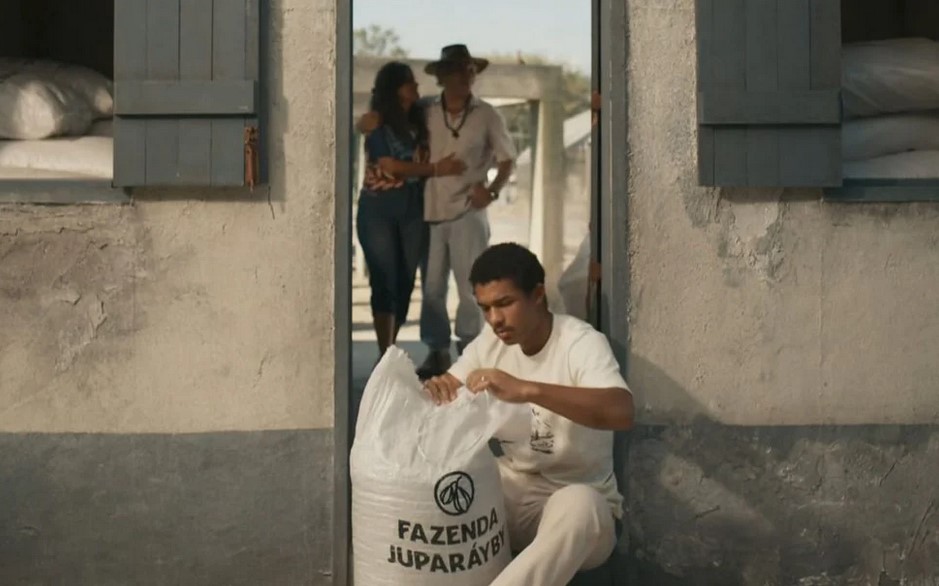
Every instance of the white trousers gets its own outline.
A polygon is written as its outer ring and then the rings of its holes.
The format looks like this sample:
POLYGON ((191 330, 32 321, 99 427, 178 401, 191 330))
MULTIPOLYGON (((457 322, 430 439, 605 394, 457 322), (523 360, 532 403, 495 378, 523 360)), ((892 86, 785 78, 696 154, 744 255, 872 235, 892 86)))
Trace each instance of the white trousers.
POLYGON ((485 322, 481 311, 476 302, 473 288, 469 280, 472 265, 478 257, 488 246, 490 235, 487 212, 483 210, 470 210, 456 220, 429 224, 429 247, 426 266, 422 273, 422 287, 423 297, 420 321, 420 334, 422 342, 431 350, 449 350, 451 343, 451 331, 447 305, 449 278, 452 270, 456 283, 459 299, 455 320, 455 333, 459 341, 458 348, 462 351, 481 331, 485 322))
POLYGON ((566 586, 578 571, 593 569, 603 564, 611 556, 616 544, 615 522, 610 505, 598 491, 588 485, 571 485, 558 489, 550 485, 541 476, 518 473, 501 467, 507 512, 507 526, 512 550, 520 553, 490 586, 566 586))

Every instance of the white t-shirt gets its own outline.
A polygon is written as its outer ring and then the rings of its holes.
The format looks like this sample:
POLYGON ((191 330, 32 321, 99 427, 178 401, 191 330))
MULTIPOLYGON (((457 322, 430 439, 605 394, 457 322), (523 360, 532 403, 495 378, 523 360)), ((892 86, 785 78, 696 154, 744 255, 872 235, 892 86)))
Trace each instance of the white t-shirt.
MULTIPOLYGON (((463 383, 470 373, 481 368, 499 369, 519 379, 557 385, 587 388, 628 388, 606 338, 589 324, 571 316, 555 314, 550 338, 544 348, 535 356, 526 356, 518 345, 505 345, 488 326, 465 350, 462 356, 448 371, 463 383)), ((613 468, 613 432, 585 427, 542 407, 531 405, 531 416, 521 429, 508 430, 497 438, 504 454, 498 459, 501 465, 517 472, 538 474, 558 488, 573 484, 585 484, 593 487, 608 499, 615 517, 622 517, 622 498, 617 489, 613 468)))

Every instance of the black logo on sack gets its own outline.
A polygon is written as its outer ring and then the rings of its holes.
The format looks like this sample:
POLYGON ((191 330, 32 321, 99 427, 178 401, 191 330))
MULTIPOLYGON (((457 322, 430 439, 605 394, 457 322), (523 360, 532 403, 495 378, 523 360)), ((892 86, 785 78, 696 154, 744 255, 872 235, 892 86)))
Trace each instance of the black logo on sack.
POLYGON ((475 488, 473 480, 467 473, 457 471, 447 474, 439 479, 435 486, 435 500, 439 509, 447 515, 457 516, 467 513, 473 504, 475 493, 475 488))

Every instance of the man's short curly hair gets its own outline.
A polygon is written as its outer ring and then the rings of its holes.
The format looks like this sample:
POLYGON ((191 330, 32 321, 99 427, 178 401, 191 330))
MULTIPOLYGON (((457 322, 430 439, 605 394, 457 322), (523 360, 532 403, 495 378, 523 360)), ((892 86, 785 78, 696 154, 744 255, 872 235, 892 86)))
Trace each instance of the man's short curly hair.
POLYGON ((487 284, 499 280, 509 280, 520 290, 528 294, 533 293, 538 286, 545 284, 545 271, 539 260, 530 250, 516 243, 504 243, 491 246, 481 254, 473 264, 470 274, 470 283, 474 286, 487 284))

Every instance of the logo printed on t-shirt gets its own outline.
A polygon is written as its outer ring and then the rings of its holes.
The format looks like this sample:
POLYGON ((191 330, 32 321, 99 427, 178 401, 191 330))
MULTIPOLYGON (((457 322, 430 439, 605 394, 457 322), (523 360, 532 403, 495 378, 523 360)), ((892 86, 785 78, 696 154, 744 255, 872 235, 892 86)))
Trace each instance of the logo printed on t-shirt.
POLYGON ((532 451, 550 455, 554 453, 555 437, 550 424, 544 420, 538 410, 532 408, 532 428, 530 444, 532 451))

